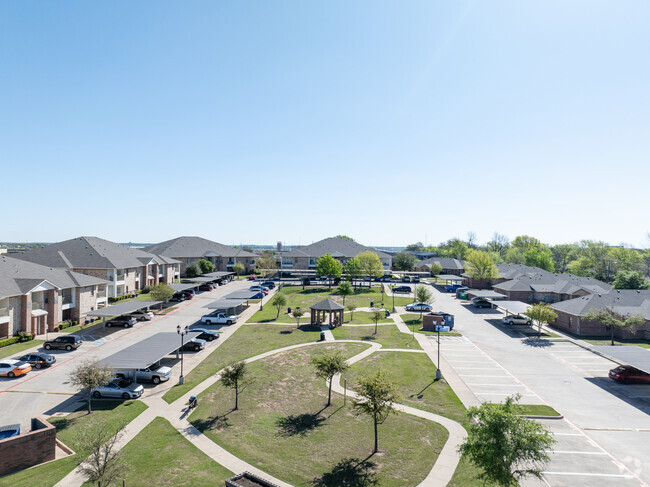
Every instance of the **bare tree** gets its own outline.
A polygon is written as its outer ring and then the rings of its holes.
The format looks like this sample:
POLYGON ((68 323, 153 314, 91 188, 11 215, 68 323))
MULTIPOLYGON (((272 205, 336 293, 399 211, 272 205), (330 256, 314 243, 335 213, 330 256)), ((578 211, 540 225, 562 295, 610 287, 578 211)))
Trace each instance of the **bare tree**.
POLYGON ((88 423, 81 428, 77 434, 76 439, 79 450, 89 452, 88 458, 78 467, 82 474, 89 482, 98 483, 103 486, 109 486, 126 472, 127 466, 120 452, 119 442, 123 435, 126 424, 121 425, 116 434, 112 434, 112 429, 104 420, 99 419, 88 423))
POLYGON ((108 383, 112 379, 113 375, 112 369, 102 364, 98 361, 85 360, 76 368, 70 373, 69 378, 72 385, 81 391, 86 391, 88 398, 88 413, 92 413, 92 390, 108 383))

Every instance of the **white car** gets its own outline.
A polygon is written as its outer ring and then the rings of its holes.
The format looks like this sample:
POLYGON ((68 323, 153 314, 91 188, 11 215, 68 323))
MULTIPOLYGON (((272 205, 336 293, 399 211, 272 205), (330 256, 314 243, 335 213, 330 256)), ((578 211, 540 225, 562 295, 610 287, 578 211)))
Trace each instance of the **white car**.
POLYGON ((140 310, 133 312, 129 315, 133 317, 134 317, 139 321, 147 321, 151 320, 155 317, 154 316, 153 312, 145 310, 140 310))
POLYGON ((112 397, 126 399, 138 399, 143 393, 145 388, 141 385, 117 379, 101 387, 94 389, 92 393, 93 398, 112 397))
POLYGON ((406 305, 406 311, 417 311, 428 312, 432 311, 432 306, 426 303, 413 303, 406 305))
POLYGON ((238 320, 239 316, 235 314, 236 315, 227 315, 222 312, 216 311, 201 317, 201 321, 207 324, 223 324, 230 325, 234 323, 238 320))
POLYGON ((502 318, 502 323, 509 325, 528 325, 528 326, 532 325, 532 321, 529 317, 518 315, 510 315, 502 318))

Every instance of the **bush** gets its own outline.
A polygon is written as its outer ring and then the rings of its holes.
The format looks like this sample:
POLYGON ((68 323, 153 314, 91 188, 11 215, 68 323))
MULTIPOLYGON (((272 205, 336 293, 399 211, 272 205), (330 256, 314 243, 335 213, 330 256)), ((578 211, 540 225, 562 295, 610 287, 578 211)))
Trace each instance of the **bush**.
POLYGON ((200 259, 197 263, 199 266, 202 274, 210 273, 214 271, 215 265, 210 262, 204 259, 200 259))
POLYGON ((186 272, 185 270, 186 277, 191 278, 197 277, 201 275, 202 273, 201 268, 198 262, 195 262, 186 267, 186 272))
POLYGON ((17 336, 9 338, 2 340, 0 340, 0 347, 3 347, 11 345, 19 342, 20 340, 21 339, 17 336))
POLYGON ((142 294, 146 294, 150 293, 151 289, 151 287, 150 286, 146 286, 142 288, 141 292, 142 294))
POLYGON ((34 335, 28 333, 23 331, 19 331, 21 332, 18 332, 18 336, 19 342, 25 342, 34 339, 34 335))

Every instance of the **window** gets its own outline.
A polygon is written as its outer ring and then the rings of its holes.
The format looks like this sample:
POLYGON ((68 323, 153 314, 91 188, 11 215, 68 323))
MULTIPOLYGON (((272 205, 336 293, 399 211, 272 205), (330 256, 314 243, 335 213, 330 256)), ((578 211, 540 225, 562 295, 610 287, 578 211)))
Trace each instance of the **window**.
POLYGON ((95 294, 95 287, 91 287, 91 296, 94 296, 95 294))

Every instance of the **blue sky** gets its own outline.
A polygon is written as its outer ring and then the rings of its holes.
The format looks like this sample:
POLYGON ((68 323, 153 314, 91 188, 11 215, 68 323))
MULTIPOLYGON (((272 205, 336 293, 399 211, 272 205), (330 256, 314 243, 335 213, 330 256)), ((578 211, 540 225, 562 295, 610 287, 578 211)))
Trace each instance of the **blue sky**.
POLYGON ((22 2, 0 2, 0 188, 4 201, 0 241, 57 241, 80 235, 94 235, 116 241, 155 242, 181 235, 198 235, 225 243, 307 243, 342 232, 373 245, 404 245, 416 241, 435 243, 473 231, 485 242, 495 231, 512 237, 527 233, 549 243, 570 242, 585 238, 647 246, 650 169, 650 1, 430 1, 399 2, 358 1, 22 2))

